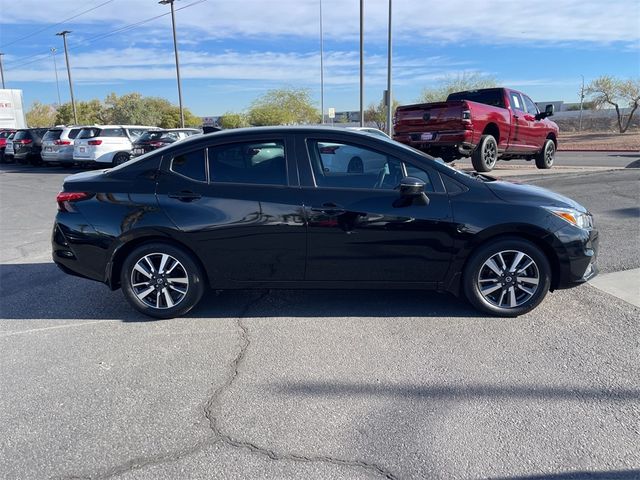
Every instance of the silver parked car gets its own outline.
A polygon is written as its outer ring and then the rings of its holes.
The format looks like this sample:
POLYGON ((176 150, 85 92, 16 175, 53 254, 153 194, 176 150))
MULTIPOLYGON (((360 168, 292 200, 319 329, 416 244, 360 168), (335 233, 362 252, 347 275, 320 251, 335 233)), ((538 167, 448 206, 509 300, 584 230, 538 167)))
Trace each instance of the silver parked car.
POLYGON ((74 144, 74 140, 84 126, 59 126, 49 129, 43 138, 41 156, 43 161, 62 164, 64 166, 71 166, 74 162, 73 158, 74 144))

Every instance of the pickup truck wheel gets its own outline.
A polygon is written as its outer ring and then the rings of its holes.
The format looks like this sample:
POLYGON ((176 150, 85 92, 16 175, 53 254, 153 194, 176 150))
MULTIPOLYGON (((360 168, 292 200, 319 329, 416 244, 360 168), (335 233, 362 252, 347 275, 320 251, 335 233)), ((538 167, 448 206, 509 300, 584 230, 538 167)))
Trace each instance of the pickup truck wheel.
POLYGON ((555 156, 555 144, 552 139, 547 139, 544 144, 541 150, 535 157, 536 167, 539 169, 548 169, 552 167, 554 162, 555 156))
POLYGON ((492 135, 483 135, 480 140, 479 144, 473 152, 471 158, 474 169, 478 172, 488 172, 493 169, 497 161, 497 153, 498 155, 497 143, 495 139, 492 135))

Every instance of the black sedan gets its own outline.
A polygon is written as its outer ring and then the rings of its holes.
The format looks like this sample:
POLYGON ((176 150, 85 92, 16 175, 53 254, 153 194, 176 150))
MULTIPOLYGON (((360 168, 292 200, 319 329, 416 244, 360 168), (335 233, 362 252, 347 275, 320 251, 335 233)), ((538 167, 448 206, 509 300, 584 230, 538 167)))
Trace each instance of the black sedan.
POLYGON ((541 188, 499 181, 487 176, 465 174, 390 139, 342 129, 299 127, 275 127, 232 130, 194 137, 145 155, 113 169, 81 173, 68 177, 57 199, 59 209, 53 231, 53 259, 63 271, 105 283, 112 289, 121 288, 131 305, 148 316, 165 318, 183 315, 196 305, 207 289, 272 288, 389 289, 433 289, 465 296, 475 307, 489 314, 514 317, 534 309, 550 290, 570 287, 586 281, 596 274, 597 231, 587 210, 572 200, 541 188), (350 151, 362 168, 347 168, 350 162, 332 161, 332 154, 350 151))
POLYGON ((187 138, 193 135, 202 133, 200 130, 187 128, 181 129, 178 128, 174 129, 150 130, 145 132, 136 140, 132 144, 132 157, 136 157, 149 152, 187 138))

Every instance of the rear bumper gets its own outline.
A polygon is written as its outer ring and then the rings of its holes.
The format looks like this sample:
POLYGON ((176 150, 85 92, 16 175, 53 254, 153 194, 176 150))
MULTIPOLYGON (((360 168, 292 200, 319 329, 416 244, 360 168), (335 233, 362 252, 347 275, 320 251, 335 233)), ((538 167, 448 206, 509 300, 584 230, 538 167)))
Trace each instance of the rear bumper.
POLYGON ((98 232, 84 222, 82 216, 78 214, 71 214, 59 213, 54 224, 52 235, 52 258, 56 265, 66 273, 105 283, 105 269, 107 261, 106 249, 104 244, 105 240, 98 232), (60 221, 60 217, 64 217, 64 222, 60 221))
POLYGON ((469 156, 475 147, 472 130, 458 130, 454 131, 416 132, 398 133, 392 138, 401 143, 406 144, 423 151, 436 153, 438 152, 447 151, 454 155, 469 156))

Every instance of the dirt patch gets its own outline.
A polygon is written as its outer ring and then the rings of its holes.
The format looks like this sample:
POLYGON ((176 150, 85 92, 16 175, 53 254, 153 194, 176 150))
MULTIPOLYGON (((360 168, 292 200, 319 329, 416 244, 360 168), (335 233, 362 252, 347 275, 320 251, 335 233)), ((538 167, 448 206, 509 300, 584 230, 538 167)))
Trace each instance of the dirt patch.
POLYGON ((572 150, 590 150, 594 151, 601 150, 617 150, 637 152, 640 151, 640 130, 633 130, 623 134, 608 132, 564 132, 560 131, 559 140, 559 150, 569 151, 572 150))

